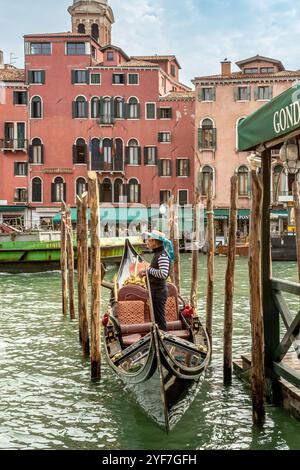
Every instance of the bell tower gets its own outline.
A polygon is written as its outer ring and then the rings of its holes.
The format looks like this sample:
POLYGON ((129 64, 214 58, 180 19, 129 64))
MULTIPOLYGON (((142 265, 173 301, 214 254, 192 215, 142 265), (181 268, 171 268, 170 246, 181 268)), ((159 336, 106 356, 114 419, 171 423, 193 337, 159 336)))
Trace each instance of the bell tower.
POLYGON ((73 0, 73 5, 68 8, 68 11, 72 18, 72 32, 77 33, 90 35, 104 47, 105 46, 111 44, 111 34, 112 26, 115 22, 113 12, 111 8, 108 4, 107 0, 73 0))

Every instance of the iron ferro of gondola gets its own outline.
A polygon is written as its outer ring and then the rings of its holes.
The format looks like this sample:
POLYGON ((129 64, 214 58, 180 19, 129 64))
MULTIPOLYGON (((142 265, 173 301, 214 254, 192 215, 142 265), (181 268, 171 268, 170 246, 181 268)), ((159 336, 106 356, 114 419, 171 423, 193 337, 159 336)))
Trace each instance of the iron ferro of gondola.
POLYGON ((168 284, 169 295, 166 307, 166 315, 168 331, 164 332, 159 329, 155 321, 151 295, 149 295, 149 280, 147 275, 142 281, 137 275, 139 271, 145 268, 145 260, 138 254, 127 239, 123 259, 116 277, 108 311, 103 319, 104 329, 106 358, 111 369, 122 381, 125 385, 125 389, 131 394, 146 413, 150 417, 168 433, 177 424, 195 397, 210 361, 211 353, 209 341, 206 332, 197 316, 193 316, 192 312, 178 294, 174 285, 168 284))

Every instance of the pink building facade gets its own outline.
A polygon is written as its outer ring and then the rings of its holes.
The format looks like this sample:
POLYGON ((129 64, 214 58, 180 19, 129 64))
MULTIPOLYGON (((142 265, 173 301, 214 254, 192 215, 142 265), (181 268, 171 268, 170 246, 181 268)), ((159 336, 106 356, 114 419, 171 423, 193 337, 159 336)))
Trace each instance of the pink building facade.
MULTIPOLYGON (((250 165, 248 158, 250 154, 238 151, 237 134, 238 122, 249 115, 267 102, 287 89, 300 78, 300 71, 286 71, 281 61, 260 56, 256 56, 245 60, 240 61, 236 64, 240 70, 236 72, 232 72, 232 64, 226 60, 221 63, 221 75, 194 78, 194 82, 196 89, 196 115, 195 120, 196 126, 195 145, 196 149, 195 163, 196 167, 195 178, 205 202, 209 180, 213 179, 214 201, 216 209, 216 225, 217 235, 226 236, 228 224, 230 197, 230 179, 233 174, 238 173, 239 189, 239 231, 241 235, 247 235, 249 228, 249 216, 251 200, 250 187, 250 165)), ((283 210, 288 199, 288 193, 291 188, 291 182, 286 175, 282 173, 282 164, 274 153, 273 180, 273 229, 282 230, 285 214, 283 210), (277 215, 282 214, 283 218, 277 215)))
POLYGON ((88 170, 96 170, 99 174, 101 202, 121 206, 126 203, 133 207, 141 205, 148 207, 165 203, 171 194, 175 195, 181 205, 193 203, 194 194, 194 137, 195 95, 192 90, 179 82, 180 66, 174 55, 130 57, 118 47, 110 44, 113 13, 105 0, 91 2, 75 1, 70 9, 73 31, 67 33, 35 34, 25 36, 25 71, 13 71, 20 78, 16 88, 26 90, 26 98, 20 106, 14 102, 13 88, 9 89, 5 105, 0 105, 0 116, 3 133, 0 148, 1 173, 0 196, 0 216, 21 206, 28 225, 38 225, 45 219, 52 219, 59 211, 62 198, 72 207, 76 207, 76 196, 85 192, 88 170), (17 130, 19 120, 25 123, 23 149, 8 148, 10 121, 17 130), (16 176, 16 165, 20 159, 26 161, 26 175, 16 176), (17 190, 23 186, 24 192, 17 190))

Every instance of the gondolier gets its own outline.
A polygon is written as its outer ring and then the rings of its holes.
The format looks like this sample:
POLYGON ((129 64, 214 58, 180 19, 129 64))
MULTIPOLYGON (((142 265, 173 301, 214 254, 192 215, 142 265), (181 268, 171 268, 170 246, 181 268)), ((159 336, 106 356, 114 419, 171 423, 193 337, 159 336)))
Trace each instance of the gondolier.
MULTIPOLYGON (((148 271, 153 306, 155 318, 160 330, 167 331, 167 327, 165 315, 165 311, 168 295, 167 279, 169 278, 171 263, 174 263, 174 255, 172 243, 166 238, 165 234, 158 231, 154 231, 150 233, 146 233, 149 248, 153 251, 154 255, 148 271)), ((144 275, 146 271, 141 271, 140 276, 144 275)))

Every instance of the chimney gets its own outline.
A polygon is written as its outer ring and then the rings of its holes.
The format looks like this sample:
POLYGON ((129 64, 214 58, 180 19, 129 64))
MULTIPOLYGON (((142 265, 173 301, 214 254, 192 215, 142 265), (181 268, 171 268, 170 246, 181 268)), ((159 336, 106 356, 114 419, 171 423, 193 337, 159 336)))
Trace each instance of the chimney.
POLYGON ((223 61, 221 62, 221 66, 222 76, 230 76, 231 74, 231 61, 228 61, 227 58, 223 61))
POLYGON ((3 51, 0 50, 0 69, 3 69, 4 67, 4 60, 3 51))

